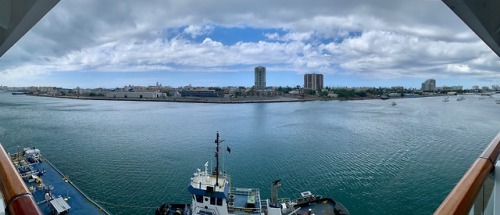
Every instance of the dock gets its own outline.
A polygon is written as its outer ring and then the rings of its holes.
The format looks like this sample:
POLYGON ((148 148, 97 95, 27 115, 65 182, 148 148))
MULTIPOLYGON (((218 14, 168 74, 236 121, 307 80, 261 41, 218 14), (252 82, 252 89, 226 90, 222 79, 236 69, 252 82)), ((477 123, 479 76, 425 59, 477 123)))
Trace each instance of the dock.
POLYGON ((25 148, 23 152, 11 155, 11 159, 14 166, 18 171, 26 186, 32 195, 38 207, 43 214, 101 214, 108 215, 110 213, 90 198, 80 189, 66 176, 44 157, 39 154, 39 150, 33 149, 25 148))

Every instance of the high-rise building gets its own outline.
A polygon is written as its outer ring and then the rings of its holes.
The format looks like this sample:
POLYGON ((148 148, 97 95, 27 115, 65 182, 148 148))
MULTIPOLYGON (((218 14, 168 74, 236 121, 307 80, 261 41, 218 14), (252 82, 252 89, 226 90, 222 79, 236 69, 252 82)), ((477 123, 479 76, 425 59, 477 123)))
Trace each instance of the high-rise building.
POLYGON ((436 80, 434 79, 428 79, 423 83, 422 84, 422 91, 435 91, 436 89, 436 80))
POLYGON ((266 68, 262 66, 258 66, 256 67, 255 68, 255 85, 254 83, 255 90, 265 90, 266 88, 266 68))
POLYGON ((304 89, 308 89, 312 90, 321 91, 323 88, 323 75, 321 74, 316 74, 312 73, 314 74, 305 74, 304 77, 304 89))

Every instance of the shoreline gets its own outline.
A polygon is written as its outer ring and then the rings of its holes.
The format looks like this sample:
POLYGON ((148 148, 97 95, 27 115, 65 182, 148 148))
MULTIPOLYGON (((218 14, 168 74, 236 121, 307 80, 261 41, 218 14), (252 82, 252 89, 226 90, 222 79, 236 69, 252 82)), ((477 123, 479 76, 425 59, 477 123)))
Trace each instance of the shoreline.
POLYGON ((316 101, 311 99, 306 99, 283 97, 261 97, 261 99, 251 98, 232 99, 220 98, 185 98, 179 97, 181 98, 115 98, 99 97, 77 96, 59 96, 37 95, 28 95, 31 96, 35 96, 55 98, 73 99, 86 100, 114 101, 126 101, 149 102, 166 102, 189 103, 203 103, 226 104, 235 104, 258 103, 272 103, 295 102, 299 102, 316 101))
MULTIPOLYGON (((122 101, 157 102, 168 102, 191 103, 202 103, 225 104, 237 104, 260 103, 273 103, 296 102, 326 101, 347 101, 370 100, 381 100, 381 98, 362 97, 344 98, 324 98, 320 97, 302 98, 280 96, 270 97, 256 97, 248 98, 248 97, 232 99, 222 98, 158 98, 154 99, 154 98, 149 99, 145 98, 115 98, 99 97, 77 96, 60 96, 38 95, 33 95, 27 94, 30 96, 34 96, 56 98, 70 99, 89 100, 116 101, 122 101)), ((417 98, 432 97, 443 96, 441 95, 435 95, 431 96, 408 97, 409 98, 417 98)), ((389 99, 403 99, 407 97, 394 97, 389 99)))

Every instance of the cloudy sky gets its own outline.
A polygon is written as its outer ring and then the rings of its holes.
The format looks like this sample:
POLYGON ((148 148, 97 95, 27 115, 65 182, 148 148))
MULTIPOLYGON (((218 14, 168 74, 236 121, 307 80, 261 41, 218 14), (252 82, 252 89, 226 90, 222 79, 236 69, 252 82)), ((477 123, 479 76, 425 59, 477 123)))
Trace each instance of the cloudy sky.
POLYGON ((102 87, 121 87, 125 85, 153 85, 157 82, 171 86, 253 86, 253 67, 260 65, 267 67, 267 86, 290 86, 303 85, 303 73, 323 73, 326 86, 400 86, 420 88, 421 83, 430 77, 436 79, 438 86, 462 85, 467 89, 473 85, 488 86, 500 83, 500 59, 440 0, 347 0, 279 0, 265 1, 243 0, 132 0, 62 0, 29 32, 0 59, 0 85, 19 86, 102 87))

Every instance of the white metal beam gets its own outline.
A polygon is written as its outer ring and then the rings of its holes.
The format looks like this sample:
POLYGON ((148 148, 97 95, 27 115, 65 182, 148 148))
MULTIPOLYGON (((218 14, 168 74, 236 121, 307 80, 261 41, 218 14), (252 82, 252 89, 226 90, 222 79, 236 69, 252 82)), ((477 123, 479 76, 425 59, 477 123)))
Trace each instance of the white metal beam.
POLYGON ((58 0, 13 0, 15 1, 7 0, 0 0, 0 58, 8 50, 27 32, 49 11, 60 1, 58 0))
POLYGON ((500 28, 500 1, 496 0, 442 0, 457 16, 461 18, 466 25, 470 28, 500 57, 500 36, 499 32, 500 28))

